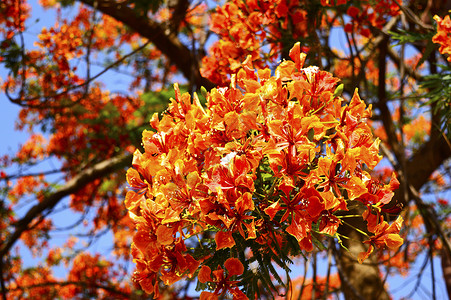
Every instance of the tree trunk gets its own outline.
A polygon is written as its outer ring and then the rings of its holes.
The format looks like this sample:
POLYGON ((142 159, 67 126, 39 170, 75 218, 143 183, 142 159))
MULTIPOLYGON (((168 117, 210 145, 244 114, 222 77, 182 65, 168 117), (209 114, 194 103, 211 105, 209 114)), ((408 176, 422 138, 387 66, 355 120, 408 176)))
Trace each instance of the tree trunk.
MULTIPOLYGON (((350 300, 358 299, 361 300, 389 300, 390 298, 384 286, 378 266, 376 256, 372 255, 362 264, 358 263, 357 258, 360 252, 364 252, 368 249, 367 245, 362 243, 365 239, 361 234, 349 226, 344 225, 339 228, 339 233, 350 239, 343 239, 343 244, 348 250, 340 246, 336 258, 338 266, 340 278, 345 299, 350 300)), ((346 218, 346 222, 357 228, 365 228, 363 218, 346 218)), ((356 216, 363 214, 363 207, 359 212, 355 211, 356 216)), ((354 214, 352 210, 349 213, 354 214)))

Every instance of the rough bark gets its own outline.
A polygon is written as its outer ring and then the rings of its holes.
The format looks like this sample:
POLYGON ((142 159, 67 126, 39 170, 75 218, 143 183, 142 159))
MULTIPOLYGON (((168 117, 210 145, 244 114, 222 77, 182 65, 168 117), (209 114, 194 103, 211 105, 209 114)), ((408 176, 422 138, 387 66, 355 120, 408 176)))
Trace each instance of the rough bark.
MULTIPOLYGON (((346 300, 389 300, 390 297, 385 288, 378 268, 376 256, 372 255, 362 264, 357 263, 357 258, 359 253, 367 250, 367 245, 363 244, 363 240, 362 235, 355 230, 348 226, 342 226, 339 233, 351 239, 342 241, 347 250, 340 246, 338 260, 340 272, 339 273, 342 284, 342 290, 346 300)), ((354 226, 363 226, 362 218, 347 218, 347 222, 354 226)), ((364 211, 354 211, 352 213, 360 214, 364 211)))
POLYGON ((442 257, 441 263, 442 267, 443 276, 445 280, 445 284, 447 288, 448 295, 451 299, 451 255, 444 250, 446 249, 442 249, 441 257, 442 257))

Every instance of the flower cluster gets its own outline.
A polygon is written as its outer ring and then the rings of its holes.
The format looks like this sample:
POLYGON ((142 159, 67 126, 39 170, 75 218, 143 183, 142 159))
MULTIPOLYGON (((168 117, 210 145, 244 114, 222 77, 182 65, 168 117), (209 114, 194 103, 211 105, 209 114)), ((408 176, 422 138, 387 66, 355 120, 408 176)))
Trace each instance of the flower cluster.
POLYGON ((357 2, 358 4, 350 5, 347 10, 347 15, 351 18, 351 22, 348 22, 344 27, 345 32, 351 33, 352 32, 357 32, 364 37, 368 38, 371 34, 371 28, 375 27, 381 30, 390 18, 399 15, 401 12, 399 4, 395 1, 391 0, 383 0, 375 2, 363 0, 357 2))
POLYGON ((0 27, 0 36, 2 39, 2 43, 0 47, 4 47, 8 40, 13 39, 14 35, 25 30, 25 22, 29 15, 30 11, 30 7, 26 1, 12 0, 3 0, 0 4, 0 24, 3 24, 0 27))
POLYGON ((434 15, 434 20, 436 20, 437 24, 437 32, 431 40, 435 43, 441 44, 439 49, 440 53, 445 54, 449 54, 447 59, 450 63, 451 61, 451 20, 449 15, 445 16, 443 19, 436 15, 435 17, 434 15))
POLYGON ((323 236, 335 236, 350 202, 367 206, 368 231, 377 235, 367 242, 377 247, 395 247, 402 239, 397 235, 401 220, 389 228, 377 212, 390 201, 398 184, 395 178, 386 186, 371 178, 370 172, 381 158, 378 152, 379 140, 374 140, 367 120, 372 114, 356 92, 348 103, 340 95, 337 78, 317 67, 304 67, 305 56, 298 42, 290 51, 291 61, 282 61, 272 77, 269 69, 255 71, 250 56, 232 78, 231 87, 214 89, 206 95, 206 108, 197 95, 182 94, 175 84, 175 96, 161 120, 156 113, 150 122, 155 131, 143 131, 144 154, 137 150, 134 155, 133 166, 126 175, 131 190, 127 193, 125 204, 138 229, 133 239, 132 252, 137 268, 133 278, 147 292, 157 297, 159 281, 169 285, 185 277, 198 276, 200 287, 211 289, 204 297, 213 299, 226 291, 238 299, 244 297, 237 288, 249 270, 249 262, 255 262, 259 253, 280 253, 291 247, 303 251, 311 251, 315 242, 323 236))
POLYGON ((209 51, 209 55, 203 58, 201 71, 202 75, 218 85, 225 85, 230 81, 229 74, 237 72, 241 65, 241 61, 250 55, 254 65, 257 69, 261 69, 275 61, 282 50, 280 42, 289 26, 294 40, 306 37, 309 24, 306 11, 300 1, 277 0, 271 1, 251 1, 245 2, 238 0, 232 0, 217 8, 211 17, 210 28, 220 39, 212 45, 209 51), (262 45, 270 42, 266 50, 262 49, 262 45))

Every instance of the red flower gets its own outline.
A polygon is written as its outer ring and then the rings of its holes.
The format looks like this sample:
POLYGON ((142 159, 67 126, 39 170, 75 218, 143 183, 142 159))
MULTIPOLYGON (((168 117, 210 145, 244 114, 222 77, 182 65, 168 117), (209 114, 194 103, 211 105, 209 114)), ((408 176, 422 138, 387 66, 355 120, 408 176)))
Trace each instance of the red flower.
POLYGON ((281 223, 287 220, 291 214, 291 221, 289 225, 286 229, 287 232, 292 235, 301 243, 303 239, 307 237, 311 229, 311 223, 318 220, 322 211, 324 210, 325 206, 324 202, 320 194, 313 188, 303 187, 292 199, 289 194, 282 197, 283 202, 281 205, 279 200, 265 209, 265 213, 269 215, 272 221, 279 211, 284 211, 284 213, 280 220, 281 223))

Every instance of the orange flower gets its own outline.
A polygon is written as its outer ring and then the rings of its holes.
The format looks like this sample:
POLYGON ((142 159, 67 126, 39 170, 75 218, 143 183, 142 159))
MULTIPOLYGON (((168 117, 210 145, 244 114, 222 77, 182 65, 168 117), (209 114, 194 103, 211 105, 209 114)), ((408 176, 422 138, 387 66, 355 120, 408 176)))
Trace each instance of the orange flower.
POLYGON ((443 19, 436 15, 435 14, 434 19, 437 23, 437 32, 431 40, 435 43, 441 44, 439 49, 440 53, 445 54, 449 54, 447 59, 450 63, 451 61, 451 20, 449 15, 445 16, 443 19))
POLYGON ((229 293, 233 295, 233 299, 239 300, 243 299, 248 299, 246 295, 242 292, 239 289, 236 285, 239 281, 233 281, 229 279, 233 276, 241 275, 244 271, 244 267, 240 260, 236 258, 228 258, 224 264, 227 272, 227 276, 224 275, 225 271, 219 265, 216 271, 211 271, 210 267, 204 265, 200 270, 198 276, 199 281, 203 283, 207 282, 211 282, 215 289, 213 293, 204 291, 201 294, 200 299, 204 300, 207 299, 218 299, 218 295, 224 295, 225 293, 229 293), (212 272, 213 274, 213 279, 212 276, 212 272))
POLYGON ((373 228, 369 226, 370 231, 375 234, 369 238, 371 239, 364 242, 369 245, 368 251, 360 253, 358 259, 360 263, 364 261, 374 251, 374 247, 381 248, 387 247, 392 250, 398 249, 403 243, 403 238, 400 237, 399 234, 403 220, 399 215, 396 221, 389 225, 387 222, 383 221, 377 225, 373 228))

